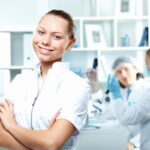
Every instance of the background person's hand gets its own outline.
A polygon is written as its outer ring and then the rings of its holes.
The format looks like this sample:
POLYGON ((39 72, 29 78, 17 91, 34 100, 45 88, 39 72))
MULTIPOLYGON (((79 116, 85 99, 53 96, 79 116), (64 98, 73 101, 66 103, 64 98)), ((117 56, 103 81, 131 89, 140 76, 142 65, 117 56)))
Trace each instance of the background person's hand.
POLYGON ((97 82, 98 80, 98 74, 96 69, 90 68, 87 70, 87 76, 90 81, 94 81, 97 82))
POLYGON ((112 94, 114 99, 121 98, 122 97, 120 91, 120 87, 119 83, 117 79, 114 75, 110 75, 108 76, 107 87, 110 93, 111 91, 112 94))
POLYGON ((98 77, 98 73, 97 69, 89 68, 87 71, 87 77, 89 81, 89 85, 91 86, 92 92, 93 93, 98 92, 98 91, 100 88, 100 83, 98 77))
POLYGON ((134 150, 135 146, 133 144, 129 142, 127 146, 127 150, 134 150))

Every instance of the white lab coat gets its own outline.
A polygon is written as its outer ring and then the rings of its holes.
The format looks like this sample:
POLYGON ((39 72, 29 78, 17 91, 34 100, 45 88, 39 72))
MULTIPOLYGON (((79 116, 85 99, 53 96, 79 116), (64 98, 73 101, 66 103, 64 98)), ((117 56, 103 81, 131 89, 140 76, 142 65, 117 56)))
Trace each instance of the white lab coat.
MULTIPOLYGON (((127 100, 127 88, 121 88, 121 94, 123 99, 123 103, 126 105, 132 105, 137 103, 140 99, 140 98, 145 90, 147 90, 147 81, 146 81, 143 79, 138 79, 140 80, 136 80, 131 88, 130 88, 132 91, 127 100)), ((103 112, 103 117, 104 115, 106 119, 114 119, 114 118, 118 119, 118 115, 116 115, 116 110, 117 108, 114 107, 112 97, 110 93, 109 94, 109 95, 104 96, 102 99, 103 103, 105 106, 103 112), (108 96, 110 97, 110 102, 105 102, 105 97, 108 96)), ((128 128, 129 134, 129 141, 131 142, 138 148, 140 144, 140 126, 139 124, 133 125, 126 125, 127 130, 128 128)), ((124 118, 124 113, 120 113, 120 117, 124 118)), ((118 114, 119 114, 119 110, 118 109, 118 114)))
POLYGON ((113 101, 113 106, 115 114, 121 123, 121 124, 126 126, 131 125, 140 125, 140 150, 149 150, 150 148, 150 109, 150 86, 149 82, 143 80, 139 80, 140 84, 133 87, 134 92, 132 92, 129 98, 129 101, 131 101, 131 104, 125 103, 124 102, 122 99, 118 99, 113 101))
POLYGON ((16 118, 18 124, 24 127, 36 129, 36 130, 47 129, 49 126, 51 119, 58 110, 62 108, 60 115, 59 114, 58 119, 61 118, 65 119, 69 121, 76 127, 77 131, 64 146, 63 150, 72 150, 75 148, 74 145, 76 141, 77 136, 79 132, 84 126, 86 121, 87 113, 87 108, 90 88, 86 81, 80 77, 69 70, 69 65, 66 63, 56 62, 53 66, 49 71, 46 79, 43 85, 40 86, 39 70, 39 66, 35 68, 35 70, 20 74, 13 80, 8 91, 7 90, 6 98, 11 99, 14 104, 14 110, 16 118), (33 102, 37 97, 37 99, 33 108, 32 107, 33 102))

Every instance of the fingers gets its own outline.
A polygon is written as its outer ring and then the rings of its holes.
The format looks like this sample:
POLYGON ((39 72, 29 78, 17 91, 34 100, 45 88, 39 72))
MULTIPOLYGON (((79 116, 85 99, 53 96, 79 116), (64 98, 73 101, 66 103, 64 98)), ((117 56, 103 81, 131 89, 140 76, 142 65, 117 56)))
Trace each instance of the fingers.
POLYGON ((55 114, 52 119, 50 124, 49 127, 52 127, 60 113, 61 113, 62 108, 60 108, 55 114))
POLYGON ((119 84, 118 80, 115 75, 111 75, 111 74, 108 76, 107 87, 110 91, 115 91, 113 90, 120 87, 119 84))
POLYGON ((114 75, 110 74, 108 76, 108 81, 111 81, 114 77, 114 75))
POLYGON ((7 113, 9 110, 7 105, 6 102, 1 102, 0 105, 0 120, 1 120, 3 115, 7 113))
POLYGON ((62 108, 61 108, 55 113, 54 118, 57 118, 61 112, 62 108))
POLYGON ((112 83, 114 76, 115 75, 109 74, 108 77, 108 82, 107 80, 108 84, 109 85, 112 83))
POLYGON ((98 75, 97 71, 94 69, 88 69, 87 73, 87 77, 90 79, 97 79, 98 75))
POLYGON ((108 83, 118 82, 118 81, 115 75, 109 74, 108 79, 108 83))
POLYGON ((8 110, 8 106, 6 102, 0 102, 0 111, 2 112, 4 110, 8 110))
POLYGON ((111 78, 111 74, 109 74, 108 77, 107 82, 110 83, 111 78))
POLYGON ((5 100, 8 106, 11 113, 14 114, 14 106, 12 102, 8 99, 5 100))
POLYGON ((7 99, 3 102, 0 102, 0 111, 3 112, 5 110, 11 112, 13 115, 14 113, 13 109, 14 111, 13 106, 13 105, 11 101, 7 99))
POLYGON ((13 103, 8 99, 5 100, 10 107, 13 107, 13 103))

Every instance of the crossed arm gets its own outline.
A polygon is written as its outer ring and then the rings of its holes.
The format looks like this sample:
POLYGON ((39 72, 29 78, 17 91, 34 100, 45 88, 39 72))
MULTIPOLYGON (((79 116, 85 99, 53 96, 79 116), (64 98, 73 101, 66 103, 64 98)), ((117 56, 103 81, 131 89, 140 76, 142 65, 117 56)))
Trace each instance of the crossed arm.
POLYGON ((4 147, 12 150, 31 150, 31 149, 25 146, 15 139, 9 132, 5 130, 0 121, 0 147, 4 147))
POLYGON ((0 142, 0 146, 1 146, 14 150, 32 150, 30 149, 37 150, 58 150, 63 147, 63 146, 71 136, 76 130, 76 129, 69 121, 62 119, 60 119, 56 120, 56 118, 59 114, 60 113, 56 113, 53 119, 53 122, 48 129, 44 130, 33 130, 25 128, 22 127, 17 124, 11 111, 10 110, 11 103, 8 100, 8 103, 0 103, 0 117, 2 124, 4 127, 4 129, 1 125, 2 134, 0 135, 0 139, 4 139, 6 136, 9 142, 1 141, 0 142))

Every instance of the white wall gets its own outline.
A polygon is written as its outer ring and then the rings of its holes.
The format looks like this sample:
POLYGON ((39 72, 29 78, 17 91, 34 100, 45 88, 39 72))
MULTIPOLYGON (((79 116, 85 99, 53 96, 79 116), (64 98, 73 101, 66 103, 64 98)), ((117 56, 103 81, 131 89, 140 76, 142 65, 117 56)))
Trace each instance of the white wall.
MULTIPOLYGON (((37 23, 38 18, 41 11, 39 8, 39 0, 0 0, 0 25, 11 24, 33 24, 37 23)), ((41 0, 43 1, 45 0, 41 0)))
POLYGON ((52 9, 61 9, 65 10, 71 14, 73 16, 77 16, 75 17, 82 16, 92 16, 96 15, 95 12, 95 8, 96 0, 49 0, 48 5, 49 8, 52 9))
POLYGON ((76 16, 90 16, 95 15, 95 12, 92 11, 95 10, 95 3, 93 3, 97 0, 0 0, 0 25, 11 24, 36 24, 39 20, 40 17, 47 11, 53 9, 62 9, 68 11, 71 15, 76 16))

